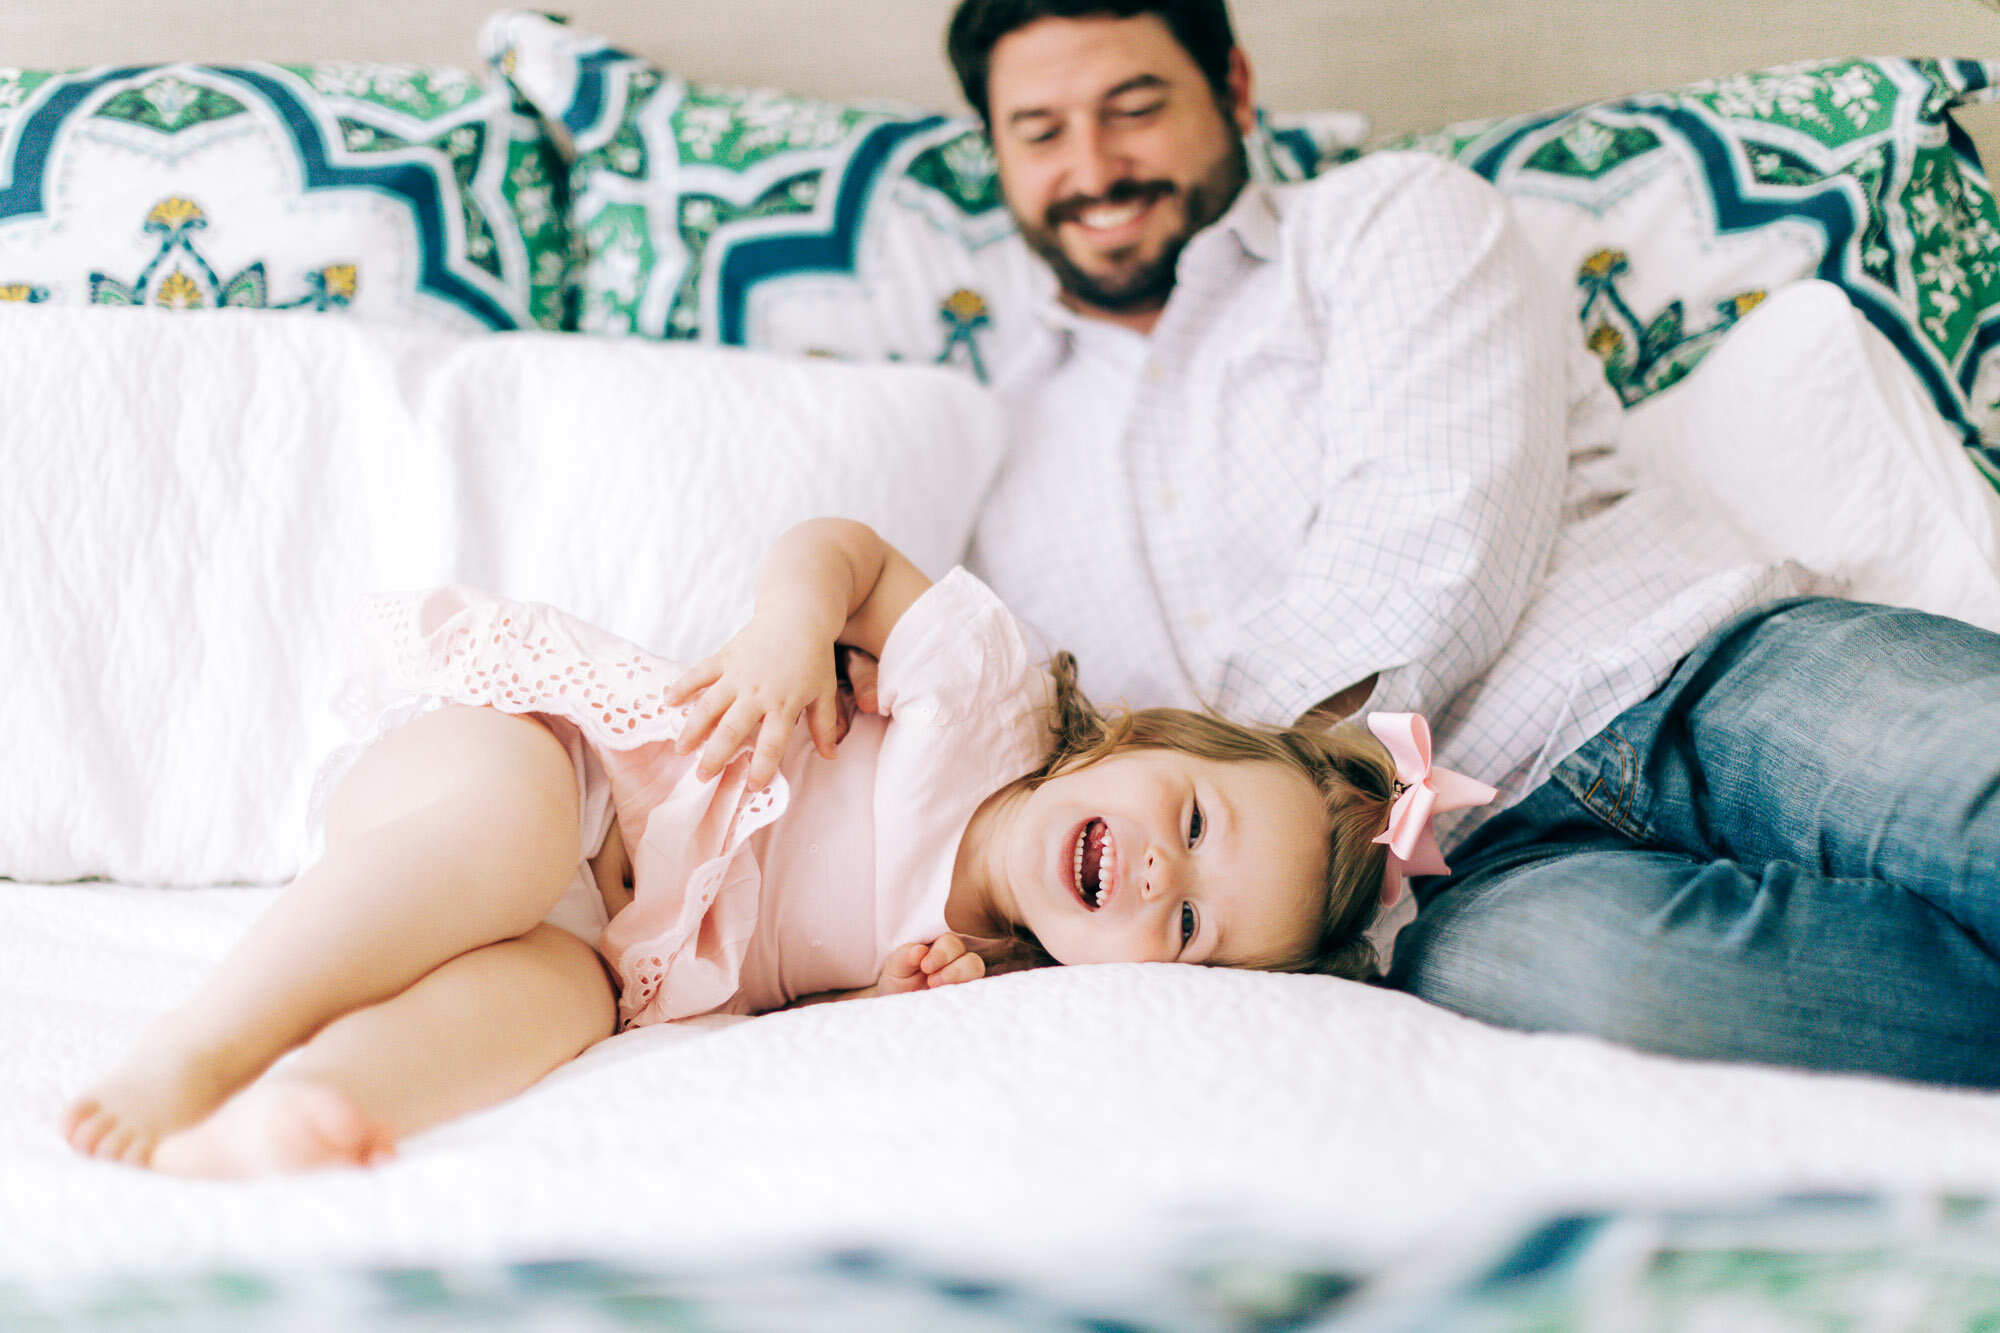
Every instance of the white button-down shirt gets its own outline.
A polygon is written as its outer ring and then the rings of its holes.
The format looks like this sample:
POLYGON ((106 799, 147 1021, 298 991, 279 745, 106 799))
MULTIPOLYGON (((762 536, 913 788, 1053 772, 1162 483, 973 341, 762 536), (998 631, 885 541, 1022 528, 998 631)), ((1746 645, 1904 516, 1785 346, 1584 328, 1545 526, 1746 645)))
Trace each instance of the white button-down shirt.
MULTIPOLYGON (((1612 455, 1619 405, 1578 337, 1576 320, 1491 187, 1469 172, 1426 156, 1376 153, 1300 187, 1248 186, 1225 216, 1185 246, 1170 301, 1149 337, 1067 310, 1046 273, 1046 335, 1002 371, 1011 447, 974 539, 972 566, 1049 644, 1078 654, 1084 688, 1101 703, 1211 705, 1232 716, 1284 723, 1371 674, 1379 676, 1367 709, 1422 711, 1433 721, 1438 761, 1499 785, 1502 805, 1538 785, 1557 761, 1662 681, 1677 659, 1733 614, 1791 589, 1781 572, 1755 562, 1726 529, 1658 487, 1633 489, 1612 455)), ((1446 846, 1471 824, 1440 827, 1446 846)))

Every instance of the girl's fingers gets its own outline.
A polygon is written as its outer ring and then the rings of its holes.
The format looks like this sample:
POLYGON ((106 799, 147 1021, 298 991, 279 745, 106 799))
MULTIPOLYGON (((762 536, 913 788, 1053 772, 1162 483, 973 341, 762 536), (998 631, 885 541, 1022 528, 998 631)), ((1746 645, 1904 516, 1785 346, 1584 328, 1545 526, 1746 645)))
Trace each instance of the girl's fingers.
POLYGON ((832 694, 821 695, 806 708, 805 717, 809 733, 820 755, 828 759, 835 758, 835 746, 845 731, 839 705, 839 695, 837 691, 832 694))
POLYGON ((747 701, 739 698, 732 703, 709 736, 696 770, 698 779, 706 780, 712 778, 739 752, 757 721, 759 714, 747 701))
POLYGON ((884 974, 892 979, 907 982, 921 975, 921 965, 926 953, 927 946, 918 943, 903 946, 893 951, 885 964, 884 974))
POLYGON ((690 754, 709 736, 719 721, 735 702, 735 692, 724 684, 716 683, 704 689, 691 705, 675 744, 676 753, 690 754))
POLYGON ((751 788, 762 788, 777 774, 795 724, 788 722, 777 713, 765 715, 762 720, 747 780, 751 788))
POLYGON ((944 934, 930 944, 922 964, 924 971, 935 974, 966 953, 966 946, 956 934, 944 934))
POLYGON ((833 731, 833 740, 836 748, 850 731, 855 712, 851 694, 847 689, 841 688, 834 693, 834 707, 835 723, 833 731))
MULTIPOLYGON (((778 771, 797 721, 797 710, 788 704, 774 710, 765 703, 739 695, 733 700, 709 736, 696 775, 704 780, 712 777, 747 746, 754 745, 748 780, 753 788, 767 784, 778 771)), ((700 737, 683 730, 682 743, 690 748, 700 737)))
POLYGON ((715 658, 711 657, 695 664, 683 672, 669 687, 665 696, 665 702, 669 705, 678 705, 720 679, 721 672, 715 658))
POLYGON ((873 713, 878 711, 877 684, 879 663, 876 658, 858 649, 852 649, 846 663, 848 678, 856 705, 860 711, 873 713))
POLYGON ((984 975, 984 960, 977 954, 967 952, 946 966, 930 975, 926 984, 933 988, 946 985, 959 984, 979 979, 984 975))

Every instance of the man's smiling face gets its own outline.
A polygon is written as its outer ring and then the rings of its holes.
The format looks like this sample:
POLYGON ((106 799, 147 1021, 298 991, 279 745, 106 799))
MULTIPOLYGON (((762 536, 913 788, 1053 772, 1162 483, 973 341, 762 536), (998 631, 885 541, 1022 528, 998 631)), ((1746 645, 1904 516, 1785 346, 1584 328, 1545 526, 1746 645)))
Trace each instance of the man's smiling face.
POLYGON ((1187 239, 1225 213, 1248 177, 1242 138, 1252 124, 1248 67, 1239 50, 1231 54, 1228 96, 1222 100, 1157 15, 1044 18, 1003 36, 992 50, 988 76, 988 111, 1004 192, 1028 243, 1052 266, 1071 305, 1149 331, 1173 285, 1176 260, 1187 239))

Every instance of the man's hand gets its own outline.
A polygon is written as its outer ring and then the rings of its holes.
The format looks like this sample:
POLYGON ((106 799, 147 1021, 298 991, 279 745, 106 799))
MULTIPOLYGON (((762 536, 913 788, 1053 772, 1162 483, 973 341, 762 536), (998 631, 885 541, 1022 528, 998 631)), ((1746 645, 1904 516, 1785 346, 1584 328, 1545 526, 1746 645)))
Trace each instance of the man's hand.
POLYGON ((873 992, 878 995, 900 994, 976 980, 985 974, 984 961, 977 953, 969 951, 960 936, 948 933, 927 944, 915 943, 902 946, 891 952, 873 992))

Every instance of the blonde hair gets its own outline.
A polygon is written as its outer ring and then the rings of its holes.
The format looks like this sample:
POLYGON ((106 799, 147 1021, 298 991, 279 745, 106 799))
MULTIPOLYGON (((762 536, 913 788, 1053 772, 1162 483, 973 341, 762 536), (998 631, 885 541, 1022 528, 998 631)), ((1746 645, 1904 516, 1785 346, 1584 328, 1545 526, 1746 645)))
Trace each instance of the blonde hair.
MULTIPOLYGON (((1320 886, 1320 912, 1312 943, 1299 954, 1252 960, 1239 965, 1273 971, 1310 972, 1358 980, 1373 976, 1379 968, 1376 952, 1364 934, 1377 914, 1388 849, 1372 841, 1386 829, 1396 781, 1393 761, 1384 747, 1363 727, 1347 723, 1325 730, 1240 724, 1213 713, 1170 708, 1098 710, 1079 691, 1075 657, 1062 651, 1048 663, 1055 690, 1050 718, 1052 750, 1044 764, 1011 784, 1010 789, 1033 790, 1049 779, 1085 768, 1122 750, 1173 750, 1216 761, 1273 763, 1304 776, 1318 792, 1326 823, 1326 859, 1320 886)), ((997 958, 1003 969, 1056 963, 1023 927, 1014 936, 1022 955, 997 958)))

